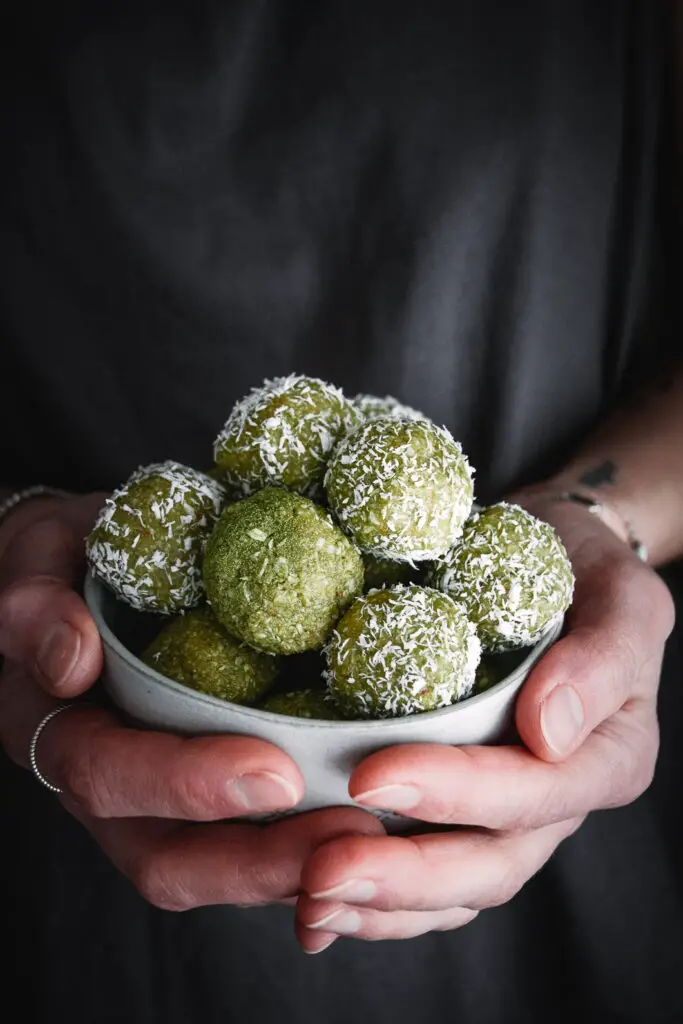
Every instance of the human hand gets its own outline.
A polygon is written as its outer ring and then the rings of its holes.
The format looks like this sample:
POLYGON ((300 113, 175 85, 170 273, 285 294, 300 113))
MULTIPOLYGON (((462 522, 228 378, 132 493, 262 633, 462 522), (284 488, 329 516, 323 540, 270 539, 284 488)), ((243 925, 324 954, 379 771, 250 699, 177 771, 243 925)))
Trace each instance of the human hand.
POLYGON ((596 518, 581 507, 537 497, 526 502, 530 510, 553 524, 565 543, 576 573, 575 599, 567 618, 567 632, 534 669, 517 699, 516 726, 525 746, 455 748, 422 744, 387 749, 367 758, 353 773, 348 791, 359 803, 402 812, 426 822, 470 828, 408 837, 346 837, 325 843, 308 860, 303 871, 296 927, 300 944, 309 951, 322 951, 340 934, 366 939, 407 938, 429 931, 455 929, 472 920, 480 910, 508 902, 592 810, 622 806, 635 800, 651 782, 658 749, 656 699, 664 646, 674 622, 673 600, 663 582, 596 518))
MULTIPOLYGON (((282 820, 266 827, 247 823, 226 824, 224 819, 294 807, 303 796, 303 780, 294 762, 279 749, 260 740, 231 736, 190 739, 124 727, 109 710, 77 705, 48 722, 38 742, 37 759, 43 776, 64 792, 58 799, 90 832, 106 854, 149 902, 165 909, 179 910, 206 904, 256 905, 291 900, 298 891, 301 865, 319 843, 348 832, 379 834, 384 830, 370 813, 352 808, 321 811, 282 820)), ((61 702, 86 692, 99 676, 103 659, 99 634, 78 591, 85 570, 83 540, 104 500, 100 494, 68 500, 38 499, 15 511, 0 528, 0 651, 6 658, 0 681, 0 741, 13 761, 28 768, 30 740, 40 720, 61 702)))

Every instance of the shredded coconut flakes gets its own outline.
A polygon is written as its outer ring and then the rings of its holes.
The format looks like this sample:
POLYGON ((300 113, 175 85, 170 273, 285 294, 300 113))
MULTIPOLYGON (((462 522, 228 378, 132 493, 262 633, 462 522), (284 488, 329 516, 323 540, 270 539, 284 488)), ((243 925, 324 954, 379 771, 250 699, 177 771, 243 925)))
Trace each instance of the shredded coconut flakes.
POLYGON ((498 651, 531 645, 555 625, 569 606, 573 597, 574 577, 566 551, 551 525, 538 519, 519 506, 501 502, 473 515, 466 525, 461 541, 434 564, 426 582, 466 604, 486 650, 498 651))
POLYGON ((214 457, 231 489, 246 497, 267 486, 282 486, 308 497, 319 497, 326 461, 338 439, 359 424, 359 413, 339 389, 318 379, 294 374, 266 381, 236 404, 214 444, 214 457), (265 410, 271 410, 269 415, 264 419, 265 410))
POLYGON ((365 424, 343 439, 334 450, 324 481, 330 503, 340 524, 353 538, 364 553, 411 563, 436 558, 446 552, 459 538, 473 503, 473 471, 459 445, 446 428, 440 428, 428 421, 380 419, 365 424))
POLYGON ((87 543, 88 562, 94 575, 101 579, 121 598, 138 610, 170 613, 194 606, 200 601, 203 591, 200 562, 210 527, 219 516, 226 497, 224 488, 211 477, 173 461, 166 461, 140 468, 106 500, 87 543), (137 485, 151 480, 158 481, 158 493, 139 507, 135 504, 137 485), (149 543, 153 537, 157 546, 150 552, 149 543), (138 544, 144 554, 137 554, 138 544))
POLYGON ((363 718, 397 717, 448 706, 469 695, 473 688, 481 651, 481 645, 463 607, 443 593, 415 585, 397 586, 372 592, 356 601, 334 630, 324 650, 327 662, 325 676, 330 694, 350 716, 363 718), (359 618, 362 625, 360 632, 355 631, 359 618))

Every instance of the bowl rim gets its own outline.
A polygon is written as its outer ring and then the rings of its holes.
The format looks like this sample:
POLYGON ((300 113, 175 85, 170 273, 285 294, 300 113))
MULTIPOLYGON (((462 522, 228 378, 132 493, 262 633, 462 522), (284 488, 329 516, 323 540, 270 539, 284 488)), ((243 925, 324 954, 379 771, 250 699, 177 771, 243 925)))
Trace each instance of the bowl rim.
POLYGON ((564 615, 554 619, 543 635, 511 673, 483 692, 449 706, 420 714, 383 719, 351 720, 342 721, 302 718, 230 702, 192 689, 166 677, 149 666, 136 656, 120 641, 107 622, 102 611, 101 597, 109 593, 118 601, 117 596, 89 571, 84 586, 85 601, 99 631, 102 641, 114 654, 148 682, 187 699, 194 700, 216 709, 230 709, 241 716, 275 723, 284 721, 299 728, 319 727, 332 729, 353 727, 364 732, 399 729, 417 716, 421 722, 459 714, 518 684, 560 636, 564 623, 564 615))

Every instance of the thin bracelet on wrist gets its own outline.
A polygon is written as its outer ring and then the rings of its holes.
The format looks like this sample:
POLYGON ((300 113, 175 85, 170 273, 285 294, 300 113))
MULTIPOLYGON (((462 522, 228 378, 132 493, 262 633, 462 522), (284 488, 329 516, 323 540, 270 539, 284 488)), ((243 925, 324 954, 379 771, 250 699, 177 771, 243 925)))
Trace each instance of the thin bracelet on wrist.
POLYGON ((29 500, 40 497, 51 497, 65 499, 71 497, 70 493, 60 489, 40 485, 36 485, 31 487, 17 491, 0 504, 0 526, 10 513, 29 500))
POLYGON ((580 505, 599 519, 628 545, 638 558, 644 562, 648 562, 648 551, 646 545, 636 536, 630 523, 625 517, 610 506, 600 501, 592 495, 576 491, 566 491, 543 495, 550 500, 568 502, 580 505))

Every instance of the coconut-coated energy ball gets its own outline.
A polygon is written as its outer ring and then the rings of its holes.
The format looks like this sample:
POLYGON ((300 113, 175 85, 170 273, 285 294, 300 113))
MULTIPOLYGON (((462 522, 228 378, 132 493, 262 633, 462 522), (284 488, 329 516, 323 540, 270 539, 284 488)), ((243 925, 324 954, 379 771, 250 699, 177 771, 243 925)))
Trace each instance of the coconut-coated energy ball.
POLYGON ((368 394, 358 394, 351 400, 361 414, 364 420, 373 420, 386 417, 397 419, 416 420, 428 420, 426 416, 417 410, 400 402, 392 396, 381 397, 368 394))
POLYGON ((362 555, 365 568, 365 591, 378 588, 392 586, 400 583, 404 584, 420 582, 421 570, 407 562, 396 561, 367 554, 362 555))
POLYGON ((165 676, 197 691, 228 701, 240 704, 251 703, 262 697, 277 675, 278 663, 272 656, 257 652, 229 636, 209 609, 205 607, 177 616, 164 627, 142 657, 144 662, 165 676))
POLYGON ((448 431, 424 420, 407 421, 384 418, 368 422, 354 431, 339 443, 332 454, 325 479, 328 501, 340 524, 362 551, 379 557, 409 562, 433 559, 446 552, 459 538, 473 504, 473 473, 461 448, 448 431))
POLYGON ((429 583, 447 593, 466 607, 485 649, 492 651, 503 651, 533 644, 551 627, 568 608, 573 596, 574 576, 566 551, 552 526, 538 519, 519 506, 503 502, 486 508, 472 516, 466 525, 461 541, 433 566, 428 577, 429 583))
POLYGON ((200 562, 208 536, 219 516, 225 497, 223 486, 205 474, 171 461, 141 468, 107 500, 86 543, 87 558, 92 573, 113 590, 116 595, 138 610, 170 614, 196 606, 204 596, 200 562))
POLYGON ((281 489, 269 488, 227 507, 208 542, 204 564, 204 578, 208 599, 218 619, 231 634, 259 650, 274 654, 293 654, 321 648, 337 620, 363 587, 363 564, 360 555, 324 509, 309 500, 281 489))
POLYGON ((480 656, 480 643, 463 607, 439 591, 413 585, 376 590, 356 600, 338 623, 325 649, 327 665, 326 677, 330 694, 346 718, 389 718, 438 709, 468 696, 472 689, 480 656))
POLYGON ((321 495, 323 477, 330 452, 338 440, 361 422, 360 414, 340 390, 318 379, 303 376, 291 375, 266 381, 236 405, 214 444, 214 457, 218 471, 231 495, 248 496, 266 487, 280 487, 310 497, 321 495))
POLYGON ((336 721, 343 719, 329 695, 323 691, 315 690, 310 688, 303 690, 271 695, 262 702, 261 706, 264 710, 278 714, 307 719, 336 721))

